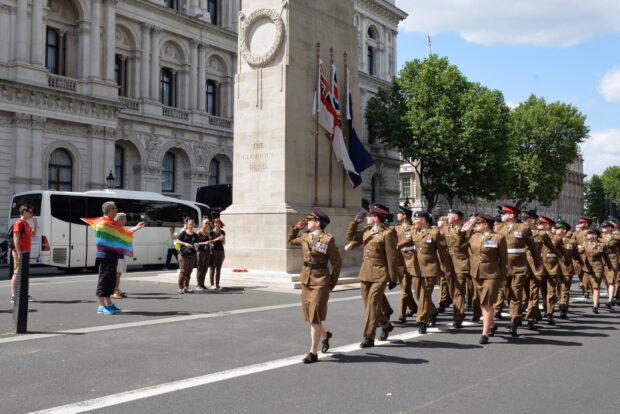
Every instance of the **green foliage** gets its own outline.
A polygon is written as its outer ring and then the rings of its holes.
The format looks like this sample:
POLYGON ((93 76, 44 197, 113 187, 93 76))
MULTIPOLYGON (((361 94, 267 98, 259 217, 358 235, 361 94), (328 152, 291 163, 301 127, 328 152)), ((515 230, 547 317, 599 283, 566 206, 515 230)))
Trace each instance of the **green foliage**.
POLYGON ((369 101, 366 112, 366 118, 379 138, 390 148, 398 150, 414 167, 420 179, 421 190, 429 210, 434 207, 440 194, 446 197, 451 201, 456 198, 467 200, 474 198, 492 199, 500 197, 507 192, 509 172, 506 162, 510 146, 507 145, 509 113, 501 93, 468 81, 455 65, 450 65, 448 59, 433 55, 425 59, 407 62, 401 71, 399 79, 393 83, 390 89, 380 91, 369 101))
POLYGON ((593 175, 590 180, 585 182, 585 191, 586 189, 585 201, 586 207, 585 212, 588 217, 600 222, 606 219, 607 208, 605 196, 605 191, 603 185, 603 180, 597 175, 593 175))
POLYGON ((567 169, 579 156, 578 146, 588 135, 589 129, 585 124, 586 117, 571 105, 558 102, 547 104, 544 99, 531 95, 529 99, 518 106, 511 114, 510 129, 512 152, 510 158, 510 166, 512 173, 510 198, 518 201, 519 206, 535 200, 548 207, 560 195, 567 169))
POLYGON ((617 214, 617 211, 612 211, 617 209, 618 204, 620 201, 620 166, 612 166, 607 168, 604 172, 601 177, 602 185, 604 191, 610 201, 610 207, 612 204, 615 208, 611 209, 610 214, 617 214))

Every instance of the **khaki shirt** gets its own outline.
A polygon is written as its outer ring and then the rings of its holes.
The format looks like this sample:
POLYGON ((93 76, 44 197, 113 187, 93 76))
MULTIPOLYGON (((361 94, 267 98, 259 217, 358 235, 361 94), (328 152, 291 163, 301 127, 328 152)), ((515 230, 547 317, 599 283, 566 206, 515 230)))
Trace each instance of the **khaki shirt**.
POLYGON ((542 266, 542 261, 540 257, 540 249, 536 244, 533 234, 529 226, 523 223, 515 223, 509 226, 503 226, 498 232, 504 236, 508 254, 508 275, 511 276, 528 274, 528 256, 525 251, 530 251, 533 259, 534 268, 542 266))
POLYGON ((613 270, 618 270, 618 258, 620 251, 620 235, 616 235, 612 233, 608 234, 601 234, 600 241, 606 245, 608 252, 609 258, 613 267, 613 270))
POLYGON ((473 234, 469 241, 469 246, 471 266, 470 272, 472 277, 478 279, 506 279, 509 265, 508 260, 507 245, 504 236, 499 233, 489 232, 484 234, 477 233, 473 234))
POLYGON ((391 282, 396 283, 399 279, 398 261, 399 259, 396 247, 396 230, 385 224, 380 225, 375 228, 368 226, 361 231, 357 231, 358 224, 351 221, 346 234, 346 239, 351 242, 353 247, 357 247, 362 243, 364 247, 363 260, 359 275, 359 280, 364 282, 385 283, 391 282))
POLYGON ((473 233, 473 228, 471 228, 467 231, 462 231, 462 225, 447 225, 442 232, 445 239, 448 253, 450 257, 454 273, 457 274, 467 274, 470 272, 469 251, 469 239, 473 233))
POLYGON ((422 230, 418 229, 407 238, 403 238, 398 244, 398 248, 402 250, 404 248, 414 246, 415 248, 416 261, 412 270, 408 268, 409 272, 419 277, 439 277, 444 272, 451 271, 451 262, 446 247, 445 239, 442 233, 436 228, 427 228, 422 230))
MULTIPOLYGON (((408 269, 416 267, 414 263, 416 259, 415 253, 413 247, 406 250, 399 250, 399 254, 403 259, 403 265, 408 269)), ((409 223, 405 224, 400 224, 395 227, 398 242, 410 236, 410 234, 416 229, 413 225, 409 223)))
POLYGON ((342 264, 341 256, 336 245, 334 237, 330 234, 321 231, 313 237, 312 232, 306 232, 298 237, 297 235, 299 231, 292 226, 288 235, 287 241, 289 245, 302 247, 302 253, 304 262, 308 264, 316 264, 323 265, 326 267, 312 269, 312 266, 303 265, 301 271, 300 278, 301 284, 316 286, 326 286, 324 285, 336 286, 339 276, 342 264), (327 267, 328 260, 332 266, 332 272, 330 273, 327 267))
POLYGON ((562 276, 562 269, 560 265, 561 260, 566 254, 563 245, 562 237, 551 233, 547 233, 547 237, 551 243, 548 246, 547 243, 543 243, 541 253, 545 269, 550 276, 562 276))
POLYGON ((597 276, 598 277, 604 277, 604 266, 607 265, 611 267, 611 265, 605 244, 601 243, 598 241, 585 241, 584 250, 584 271, 597 276))

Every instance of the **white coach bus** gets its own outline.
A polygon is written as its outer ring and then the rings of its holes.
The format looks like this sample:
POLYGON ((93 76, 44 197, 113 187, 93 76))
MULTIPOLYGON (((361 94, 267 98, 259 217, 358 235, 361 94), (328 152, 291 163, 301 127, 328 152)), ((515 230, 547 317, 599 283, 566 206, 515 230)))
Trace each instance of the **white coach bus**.
POLYGON ((34 205, 34 217, 38 217, 39 225, 37 236, 33 237, 30 258, 30 263, 55 266, 69 273, 77 273, 86 268, 95 268, 96 250, 94 230, 80 219, 83 218, 102 217, 102 204, 107 201, 115 201, 119 211, 127 215, 126 227, 134 227, 141 219, 141 215, 145 217, 146 226, 134 234, 133 246, 134 252, 133 258, 128 258, 127 265, 163 266, 165 261, 170 227, 174 227, 178 232, 183 226, 183 218, 189 217, 200 223, 204 216, 211 218, 210 208, 203 204, 164 196, 159 193, 110 189, 82 192, 44 191, 31 191, 15 194, 12 199, 9 217, 9 227, 19 216, 19 206, 26 204, 34 205))

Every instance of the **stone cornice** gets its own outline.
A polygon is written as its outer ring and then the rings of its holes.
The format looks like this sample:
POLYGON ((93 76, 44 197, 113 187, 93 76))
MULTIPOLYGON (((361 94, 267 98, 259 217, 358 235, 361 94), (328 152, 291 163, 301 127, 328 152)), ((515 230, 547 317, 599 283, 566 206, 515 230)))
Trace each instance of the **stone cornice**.
POLYGON ((397 27, 400 22, 406 18, 409 15, 395 6, 383 0, 355 0, 355 4, 362 9, 366 11, 371 15, 376 15, 390 22, 397 27))

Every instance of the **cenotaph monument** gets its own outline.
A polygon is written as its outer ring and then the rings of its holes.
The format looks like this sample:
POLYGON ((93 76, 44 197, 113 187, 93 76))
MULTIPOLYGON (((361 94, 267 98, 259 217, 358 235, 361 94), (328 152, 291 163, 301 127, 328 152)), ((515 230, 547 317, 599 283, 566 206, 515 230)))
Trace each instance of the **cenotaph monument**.
POLYGON ((310 212, 315 205, 330 216, 331 222, 326 231, 335 235, 344 262, 342 267, 353 273, 361 263, 361 249, 344 252, 346 229, 353 216, 361 209, 361 188, 354 189, 345 178, 342 164, 332 157, 332 171, 330 175, 331 141, 323 127, 318 129, 318 152, 315 151, 316 125, 312 114, 313 98, 317 83, 317 54, 322 61, 327 79, 331 77, 332 55, 337 74, 343 124, 346 123, 346 83, 345 58, 348 63, 354 115, 359 130, 358 46, 354 20, 354 0, 243 0, 239 22, 238 64, 234 95, 234 120, 233 204, 221 214, 227 236, 225 266, 247 269, 266 278, 265 284, 291 281, 300 271, 302 260, 298 249, 289 247, 286 240, 290 227, 310 212))

